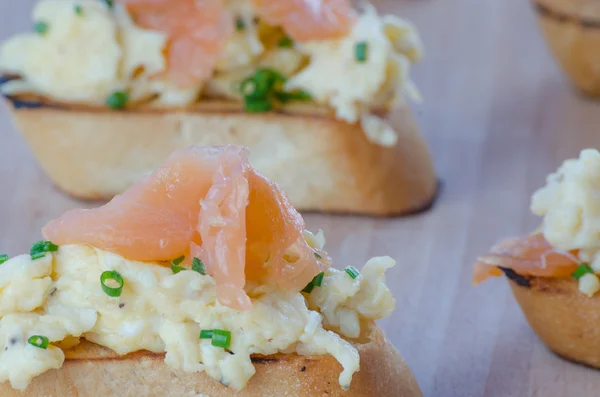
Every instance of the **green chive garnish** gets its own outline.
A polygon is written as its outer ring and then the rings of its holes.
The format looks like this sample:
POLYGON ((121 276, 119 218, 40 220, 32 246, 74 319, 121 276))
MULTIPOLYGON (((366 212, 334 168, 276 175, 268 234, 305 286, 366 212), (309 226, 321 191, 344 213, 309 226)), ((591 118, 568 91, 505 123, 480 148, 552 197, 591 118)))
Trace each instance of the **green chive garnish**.
POLYGON ((213 331, 212 340, 211 344, 214 346, 219 347, 226 349, 229 348, 231 340, 231 332, 223 330, 216 329, 214 330, 213 331))
POLYGON ((364 42, 360 42, 355 45, 355 58, 358 62, 362 63, 366 61, 367 59, 367 52, 368 48, 367 43, 363 41, 364 42))
POLYGON ((129 99, 129 95, 126 92, 118 91, 112 94, 108 97, 106 101, 106 105, 111 108, 117 110, 124 109, 129 99))
POLYGON ((278 47, 283 48, 290 48, 294 45, 294 41, 288 36, 284 36, 278 43, 278 47))
POLYGON ((36 22, 34 26, 34 30, 39 34, 41 35, 45 35, 48 31, 49 30, 49 26, 46 22, 40 21, 38 22, 36 22))
POLYGON ((29 344, 42 349, 46 349, 49 345, 49 340, 47 337, 38 335, 34 335, 27 339, 29 344))
POLYGON ((177 258, 172 260, 171 263, 171 268, 174 274, 176 274, 186 269, 180 265, 183 261, 185 258, 185 256, 181 256, 177 258))
POLYGON ((2 264, 6 262, 7 260, 8 262, 9 256, 7 254, 3 254, 1 255, 0 256, 0 264, 2 264))
POLYGON ((32 260, 35 260, 44 257, 47 252, 54 252, 58 250, 58 246, 49 241, 39 241, 34 244, 30 250, 30 255, 32 260))
POLYGON ((273 109, 273 105, 271 101, 267 99, 260 100, 245 100, 245 110, 250 113, 258 113, 267 112, 273 109))
POLYGON ((322 259, 322 256, 315 252, 314 255, 316 258, 321 259, 322 259))
POLYGON ((586 264, 585 263, 581 263, 578 267, 572 274, 573 277, 578 280, 584 275, 588 273, 589 273, 593 274, 594 272, 592 268, 586 264))
POLYGON ((76 5, 74 8, 75 15, 76 14, 80 16, 84 15, 83 14, 83 9, 80 5, 76 5))
POLYGON ((311 95, 306 92, 302 90, 297 90, 292 92, 285 92, 283 91, 275 93, 275 96, 280 102, 285 103, 292 101, 306 101, 312 99, 311 95))
POLYGON ((202 261, 198 258, 194 257, 192 263, 192 270, 197 272, 203 275, 206 275, 205 268, 205 267, 202 261))
POLYGON ((113 8, 114 6, 114 0, 104 0, 104 1, 109 8, 113 8))
POLYGON ((102 273, 100 279, 102 288, 107 295, 111 297, 118 297, 122 294, 122 290, 124 285, 124 281, 122 277, 118 272, 113 270, 114 271, 106 271, 102 273), (110 286, 106 284, 110 281, 114 284, 117 286, 110 286))
POLYGON ((201 330, 200 335, 200 339, 212 339, 213 335, 213 330, 201 330))
POLYGON ((356 268, 352 266, 349 266, 345 268, 346 273, 353 279, 356 279, 360 274, 360 273, 356 268))
POLYGON ((245 24, 242 18, 237 18, 235 22, 235 26, 237 31, 241 31, 245 30, 245 24))
POLYGON ((316 287, 321 287, 323 280, 324 276, 324 272, 321 272, 312 279, 302 291, 302 292, 311 293, 315 286, 316 287))

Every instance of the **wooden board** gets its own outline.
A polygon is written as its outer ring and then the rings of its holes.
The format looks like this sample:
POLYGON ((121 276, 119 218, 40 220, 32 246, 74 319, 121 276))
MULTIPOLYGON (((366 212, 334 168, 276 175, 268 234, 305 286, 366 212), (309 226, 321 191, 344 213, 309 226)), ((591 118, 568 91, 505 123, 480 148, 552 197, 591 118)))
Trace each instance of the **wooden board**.
MULTIPOLYGON (((600 118, 600 105, 581 98, 570 89, 546 49, 535 24, 534 14, 527 0, 484 1, 480 0, 375 0, 381 9, 408 17, 420 26, 427 49, 426 59, 415 69, 415 79, 426 101, 415 108, 432 150, 444 190, 436 208, 427 214, 401 219, 377 219, 307 214, 308 227, 326 231, 329 250, 340 265, 360 265, 371 256, 388 254, 396 258, 400 264, 390 272, 388 280, 397 298, 397 309, 393 317, 381 323, 412 367, 426 396, 584 396, 600 394, 600 373, 562 360, 549 353, 530 331, 504 280, 493 280, 477 288, 470 287, 471 263, 476 255, 484 252, 499 237, 520 234, 534 228, 538 222, 528 211, 530 193, 543 184, 544 177, 565 159, 576 155, 581 148, 598 146, 600 118)), ((58 193, 39 170, 21 137, 12 129, 6 112, 0 112, 0 251, 14 255, 26 251, 39 237, 40 226, 66 209, 83 205, 58 193)), ((28 15, 32 0, 0 1, 0 38, 31 26, 28 15)))

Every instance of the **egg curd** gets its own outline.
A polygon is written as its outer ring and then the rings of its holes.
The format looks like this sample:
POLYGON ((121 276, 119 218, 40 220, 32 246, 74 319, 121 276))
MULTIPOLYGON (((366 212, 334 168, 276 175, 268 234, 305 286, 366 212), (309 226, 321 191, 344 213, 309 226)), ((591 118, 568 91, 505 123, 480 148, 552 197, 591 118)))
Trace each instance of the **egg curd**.
MULTIPOLYGON (((388 110, 407 96, 414 100, 421 98, 409 77, 410 66, 421 58, 422 44, 416 29, 411 23, 393 16, 380 16, 371 5, 363 10, 348 36, 338 39, 298 43, 292 41, 281 28, 267 25, 255 16, 250 0, 231 0, 223 2, 236 21, 236 30, 223 48, 212 78, 196 86, 178 87, 155 76, 167 67, 164 49, 168 40, 163 33, 137 27, 124 8, 116 3, 111 7, 101 0, 39 0, 33 11, 34 32, 15 35, 0 45, 0 71, 21 77, 1 87, 4 94, 34 93, 68 102, 105 103, 114 93, 126 93, 130 106, 143 103, 164 106, 185 106, 206 98, 221 98, 243 101, 245 97, 243 82, 261 71, 268 71, 270 78, 281 79, 285 92, 277 97, 279 107, 294 101, 310 101, 333 109, 338 119, 351 123, 360 122, 370 140, 385 146, 395 145, 397 138, 396 133, 384 119, 377 116, 373 112, 388 110)), ((272 104, 267 107, 246 109, 255 112, 271 110, 272 104)))
MULTIPOLYGON (((254 354, 297 353, 301 355, 333 355, 343 367, 339 380, 341 387, 349 387, 352 376, 360 367, 358 351, 344 338, 355 339, 361 335, 361 324, 387 316, 394 310, 395 301, 385 283, 385 271, 395 264, 389 257, 374 258, 367 262, 360 273, 353 268, 345 270, 327 269, 320 284, 301 293, 260 288, 249 292, 254 307, 248 311, 237 311, 217 302, 214 279, 197 271, 186 270, 175 273, 172 269, 156 263, 129 261, 118 255, 84 245, 65 245, 34 260, 29 254, 15 257, 0 265, 0 382, 10 381, 13 388, 24 390, 33 377, 62 366, 65 357, 62 349, 74 346, 82 338, 109 348, 122 355, 142 350, 166 354, 165 363, 174 369, 187 372, 205 372, 214 379, 235 389, 242 389, 255 372, 250 356, 254 354), (120 296, 111 298, 101 284, 101 274, 116 271, 123 280, 120 296), (229 345, 215 345, 211 339, 202 337, 202 331, 212 333, 218 330, 229 333, 229 345)), ((316 248, 322 248, 323 236, 305 233, 308 242, 316 248)))
POLYGON ((546 186, 538 190, 532 197, 531 210, 535 214, 543 217, 543 224, 541 230, 546 240, 553 246, 564 251, 579 250, 579 259, 583 262, 588 263, 593 272, 585 274, 579 278, 579 290, 587 295, 592 296, 600 290, 600 231, 600 153, 594 149, 586 149, 581 152, 579 158, 566 160, 556 173, 548 175, 546 186))

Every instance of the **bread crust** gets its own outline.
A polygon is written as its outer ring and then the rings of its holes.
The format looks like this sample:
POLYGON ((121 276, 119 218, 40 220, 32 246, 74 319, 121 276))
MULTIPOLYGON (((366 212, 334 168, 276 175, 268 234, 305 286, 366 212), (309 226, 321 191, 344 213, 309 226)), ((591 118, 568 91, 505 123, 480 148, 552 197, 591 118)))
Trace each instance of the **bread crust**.
POLYGON ((120 112, 112 111, 102 106, 77 106, 45 101, 39 107, 40 99, 26 101, 12 96, 8 102, 15 123, 26 139, 42 167, 58 187, 79 198, 92 199, 107 199, 119 193, 160 165, 170 153, 179 148, 193 144, 206 145, 236 144, 250 147, 251 162, 263 175, 280 184, 298 210, 385 215, 399 215, 418 211, 429 207, 436 195, 437 183, 428 149, 408 108, 402 109, 390 119, 400 136, 398 144, 390 149, 368 142, 359 124, 353 125, 337 120, 325 108, 312 106, 293 106, 281 112, 254 114, 245 113, 239 104, 219 101, 205 101, 191 108, 170 109, 142 106, 120 112))
POLYGON ((520 282, 509 278, 509 283, 514 295, 533 330, 551 351, 569 360, 595 367, 600 369, 600 330, 597 319, 600 315, 600 295, 589 297, 578 291, 578 282, 574 279, 568 279, 541 277, 527 277, 528 283, 520 282))
POLYGON ((379 328, 374 328, 370 342, 358 345, 362 368, 354 376, 349 390, 343 390, 337 381, 342 368, 332 356, 299 356, 295 354, 253 357, 256 373, 245 388, 238 392, 224 386, 204 373, 186 373, 169 368, 164 362, 164 355, 145 352, 139 352, 122 357, 109 350, 85 341, 73 349, 65 352, 66 358, 63 368, 49 371, 35 378, 24 392, 13 390, 8 383, 0 384, 0 397, 95 397, 99 396, 140 397, 186 396, 195 397, 218 397, 237 396, 241 397, 276 396, 303 397, 307 396, 348 397, 423 397, 420 389, 412 373, 397 351, 379 328))
POLYGON ((596 1, 582 0, 532 0, 537 12, 539 25, 553 54, 576 88, 585 94, 594 97, 600 97, 600 51, 600 3, 596 1))

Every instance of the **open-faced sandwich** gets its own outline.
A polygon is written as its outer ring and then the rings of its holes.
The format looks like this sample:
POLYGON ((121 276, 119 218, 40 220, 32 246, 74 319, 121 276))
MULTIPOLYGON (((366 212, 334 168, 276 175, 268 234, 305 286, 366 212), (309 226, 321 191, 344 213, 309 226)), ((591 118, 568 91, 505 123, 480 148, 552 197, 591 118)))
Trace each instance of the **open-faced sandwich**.
POLYGON ((374 321, 392 314, 396 302, 385 283, 385 271, 396 263, 389 256, 370 259, 360 271, 351 266, 341 270, 332 269, 322 233, 313 234, 304 229, 304 222, 277 185, 256 172, 248 163, 246 148, 234 147, 194 147, 176 150, 159 169, 104 206, 90 210, 73 210, 44 226, 44 240, 34 244, 29 255, 1 259, 0 278, 0 396, 14 396, 234 396, 422 396, 411 371, 374 321))
POLYGON ((506 276, 517 300, 534 331, 550 349, 562 357, 596 367, 600 367, 600 336, 596 320, 600 314, 600 216, 600 153, 592 148, 582 151, 579 158, 565 161, 558 171, 547 178, 547 185, 533 195, 531 209, 535 214, 543 217, 543 223, 540 229, 527 236, 503 241, 494 247, 489 254, 479 258, 475 266, 474 282, 479 283, 492 276, 506 276))
POLYGON ((0 88, 19 128, 46 172, 60 188, 80 198, 111 198, 154 170, 174 150, 191 145, 241 145, 251 148, 251 163, 262 173, 282 186, 297 209, 376 214, 402 214, 428 208, 435 196, 437 184, 428 150, 417 128, 405 98, 419 96, 409 77, 410 66, 421 57, 421 42, 415 27, 407 21, 393 16, 380 16, 370 4, 359 10, 351 6, 351 0, 109 0, 39 0, 33 11, 33 32, 12 36, 0 46, 0 69, 4 74, 4 83, 0 88))

